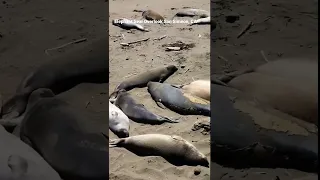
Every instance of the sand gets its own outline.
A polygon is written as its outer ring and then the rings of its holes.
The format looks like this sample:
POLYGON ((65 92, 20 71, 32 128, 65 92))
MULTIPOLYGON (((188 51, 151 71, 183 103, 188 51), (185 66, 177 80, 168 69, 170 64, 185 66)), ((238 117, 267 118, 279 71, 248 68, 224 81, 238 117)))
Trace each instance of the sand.
MULTIPOLYGON (((210 27, 206 25, 190 27, 183 24, 165 25, 151 24, 145 25, 151 32, 127 31, 111 25, 111 19, 122 17, 136 19, 141 19, 141 13, 133 12, 134 9, 142 9, 149 8, 161 14, 167 18, 171 18, 177 10, 172 8, 192 7, 210 10, 208 1, 177 0, 173 1, 166 0, 158 1, 136 0, 126 1, 122 0, 110 1, 110 20, 105 10, 108 2, 100 0, 83 1, 85 0, 52 1, 34 0, 11 0, 2 2, 0 6, 0 83, 0 91, 6 100, 13 94, 22 77, 40 64, 48 60, 105 35, 108 23, 110 27, 110 83, 109 90, 113 90, 117 84, 126 78, 144 71, 150 68, 173 64, 179 66, 178 72, 168 79, 167 83, 181 84, 190 82, 194 79, 208 79, 210 74, 210 27), (190 49, 177 52, 166 52, 161 45, 181 41, 185 43, 195 43, 195 47, 190 49), (53 48, 81 38, 87 38, 87 42, 71 45, 61 49, 50 51, 48 56, 45 52, 46 49, 53 48), (120 46, 120 42, 128 42, 137 40, 150 37, 150 40, 124 49, 120 46), (158 41, 152 39, 167 35, 164 39, 158 41)), ((247 67, 254 67, 265 62, 260 53, 262 49, 269 60, 273 60, 279 57, 317 57, 318 50, 317 4, 313 1, 286 0, 261 2, 257 0, 240 1, 220 0, 214 0, 214 16, 219 25, 213 34, 214 42, 212 47, 214 60, 211 65, 216 73, 220 73, 247 67), (232 24, 225 23, 224 15, 232 10, 241 14, 240 20, 232 24), (257 22, 247 34, 237 40, 235 37, 250 20, 257 22), (264 22, 270 14, 276 17, 264 22)), ((231 168, 225 168, 215 163, 210 164, 213 173, 209 174, 209 169, 201 167, 200 175, 194 175, 195 167, 182 166, 176 167, 170 164, 160 157, 139 157, 122 148, 115 148, 110 151, 110 179, 124 180, 129 179, 150 179, 155 180, 170 179, 204 179, 235 179, 279 179, 283 180, 301 177, 308 174, 297 170, 252 168, 245 170, 235 170, 231 168)), ((182 117, 180 124, 144 125, 131 122, 130 135, 153 133, 174 134, 182 137, 193 143, 199 150, 210 158, 209 135, 202 134, 201 130, 195 131, 191 130, 195 121, 208 119, 202 116, 181 116, 171 111, 158 108, 151 98, 146 89, 142 88, 130 91, 135 99, 146 106, 149 110, 159 114, 171 117, 182 117)), ((60 96, 81 110, 89 111, 106 124, 102 129, 108 133, 107 115, 108 85, 82 84, 58 96, 60 96)), ((117 138, 110 131, 110 138, 117 138)))

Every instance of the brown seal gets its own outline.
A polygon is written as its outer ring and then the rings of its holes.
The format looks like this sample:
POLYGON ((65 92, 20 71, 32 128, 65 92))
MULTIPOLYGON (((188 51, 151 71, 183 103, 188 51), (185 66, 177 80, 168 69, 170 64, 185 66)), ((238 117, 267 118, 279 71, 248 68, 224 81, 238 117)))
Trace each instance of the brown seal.
POLYGON ((163 15, 162 17, 159 13, 158 13, 152 10, 147 10, 142 12, 142 16, 147 20, 151 20, 164 21, 163 15))

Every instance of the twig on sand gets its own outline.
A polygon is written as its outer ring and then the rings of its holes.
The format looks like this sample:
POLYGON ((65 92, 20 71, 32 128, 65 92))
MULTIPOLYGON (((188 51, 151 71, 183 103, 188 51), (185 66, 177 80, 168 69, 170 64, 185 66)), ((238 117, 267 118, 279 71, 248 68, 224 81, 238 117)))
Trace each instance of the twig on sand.
POLYGON ((269 62, 268 58, 266 57, 264 51, 262 49, 260 52, 262 56, 267 63, 269 62))
POLYGON ((139 43, 140 42, 147 41, 151 38, 147 38, 139 40, 126 43, 120 43, 120 45, 125 46, 129 46, 131 44, 139 43))
POLYGON ((154 38, 153 40, 161 40, 167 37, 167 35, 164 35, 158 38, 154 38))
POLYGON ((218 58, 221 59, 226 62, 229 62, 228 59, 227 59, 224 57, 220 55, 218 55, 218 58))
POLYGON ((83 39, 74 40, 76 41, 69 42, 60 46, 48 49, 45 50, 45 52, 48 56, 49 55, 48 51, 59 49, 65 47, 69 45, 75 44, 87 41, 87 38, 81 38, 83 39))
POLYGON ((244 29, 238 34, 237 38, 239 38, 243 36, 253 25, 253 23, 251 20, 244 29))

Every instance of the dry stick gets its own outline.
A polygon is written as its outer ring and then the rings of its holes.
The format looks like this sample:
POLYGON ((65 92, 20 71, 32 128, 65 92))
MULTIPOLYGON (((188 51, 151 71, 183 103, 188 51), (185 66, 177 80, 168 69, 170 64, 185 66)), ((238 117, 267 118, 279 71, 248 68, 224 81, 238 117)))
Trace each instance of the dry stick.
POLYGON ((126 46, 130 46, 128 45, 138 43, 140 42, 147 41, 151 38, 146 38, 144 39, 143 39, 131 42, 125 43, 120 43, 120 45, 126 46))
POLYGON ((153 40, 161 40, 167 37, 167 35, 164 35, 158 38, 154 38, 153 40))
POLYGON ((244 29, 238 34, 237 38, 239 38, 245 34, 253 25, 253 23, 251 20, 244 29))
POLYGON ((87 41, 87 38, 84 38, 80 39, 67 43, 60 46, 48 49, 45 50, 45 52, 48 56, 49 55, 48 51, 59 49, 67 46, 73 44, 75 44, 87 41))
POLYGON ((269 62, 268 58, 266 57, 264 51, 262 49, 260 52, 262 56, 267 63, 269 62))

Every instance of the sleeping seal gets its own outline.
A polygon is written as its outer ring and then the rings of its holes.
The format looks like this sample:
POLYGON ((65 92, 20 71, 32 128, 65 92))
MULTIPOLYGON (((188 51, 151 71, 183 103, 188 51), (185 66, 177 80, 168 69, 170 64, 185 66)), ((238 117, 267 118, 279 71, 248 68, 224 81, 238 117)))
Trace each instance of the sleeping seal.
POLYGON ((210 90, 211 82, 208 80, 198 80, 191 82, 191 83, 180 86, 180 87, 183 91, 192 95, 197 96, 206 100, 210 101, 210 90))
POLYGON ((178 12, 174 15, 172 19, 174 19, 176 17, 192 17, 197 16, 201 18, 205 18, 210 16, 210 13, 209 12, 205 10, 199 9, 187 8, 189 9, 183 9, 178 12))
POLYGON ((127 91, 128 91, 134 88, 141 88, 146 87, 148 82, 151 81, 160 82, 162 83, 163 82, 169 77, 177 71, 178 69, 177 67, 173 65, 169 65, 169 66, 152 69, 145 72, 132 77, 124 81, 117 86, 114 91, 110 96, 111 102, 113 102, 115 97, 117 96, 117 91, 123 89, 127 91))
POLYGON ((138 123, 153 124, 161 124, 166 122, 169 123, 178 123, 179 121, 171 119, 167 117, 161 116, 153 113, 149 111, 141 104, 137 104, 133 98, 124 90, 122 90, 124 89, 120 90, 114 104, 120 108, 130 119, 138 123))
POLYGON ((128 30, 132 29, 136 29, 142 31, 148 32, 149 30, 143 27, 142 25, 135 23, 131 20, 124 18, 119 18, 121 19, 116 19, 112 20, 112 24, 115 26, 117 26, 124 29, 128 30))
POLYGON ((317 125, 318 123, 318 90, 316 82, 312 85, 310 81, 305 81, 297 84, 296 80, 290 80, 280 77, 261 74, 261 73, 254 72, 252 73, 244 74, 234 78, 228 84, 229 86, 254 96, 260 101, 269 105, 276 109, 298 118, 317 125))
POLYGON ((159 13, 158 13, 152 10, 147 10, 142 12, 142 16, 147 20, 153 20, 162 21, 163 23, 164 19, 159 13))
POLYGON ((3 180, 45 180, 43 179, 50 180, 62 180, 58 174, 38 153, 29 146, 13 135, 7 132, 4 127, 0 125, 0 179, 3 180))
POLYGON ((183 93, 179 88, 174 87, 171 85, 166 83, 150 82, 149 82, 147 86, 148 86, 148 91, 151 95, 152 99, 156 102, 158 106, 164 108, 162 105, 169 108, 169 109, 182 115, 199 115, 210 116, 210 102, 187 93, 183 93))
POLYGON ((16 126, 19 122, 19 117, 25 110, 30 93, 39 88, 47 88, 52 90, 56 94, 66 91, 81 83, 87 82, 88 83, 108 83, 109 70, 108 63, 108 38, 102 38, 84 47, 55 58, 35 69, 26 76, 19 85, 14 95, 9 100, 5 102, 2 108, 0 124, 6 126, 16 126))
POLYGON ((187 25, 190 26, 197 25, 212 24, 214 26, 216 26, 216 22, 215 21, 211 21, 211 18, 209 17, 204 17, 206 18, 202 18, 195 20, 191 21, 191 23, 187 25))
POLYGON ((199 165, 206 167, 209 167, 209 163, 205 155, 200 152, 196 147, 189 142, 182 138, 178 136, 173 135, 153 134, 145 134, 143 135, 138 135, 125 138, 110 140, 109 147, 123 147, 139 156, 160 156, 164 158, 169 162, 177 166, 186 165, 196 166, 199 165))
POLYGON ((129 126, 130 122, 128 117, 117 107, 109 101, 109 129, 119 137, 121 138, 128 137, 129 135, 129 126))
POLYGON ((249 96, 237 90, 222 86, 211 84, 212 91, 211 98, 213 103, 211 108, 212 112, 211 131, 211 153, 215 155, 211 157, 212 161, 224 166, 235 168, 247 168, 251 167, 266 168, 292 168, 310 172, 318 172, 318 135, 314 133, 310 133, 293 121, 295 118, 279 111, 273 110, 272 111, 256 101, 254 97, 249 96))
POLYGON ((107 140, 104 136, 101 131, 97 130, 99 127, 104 125, 103 123, 99 124, 92 124, 92 117, 77 109, 73 108, 67 103, 54 96, 54 93, 50 90, 41 88, 32 92, 29 98, 27 109, 21 124, 20 131, 20 138, 25 142, 31 146, 42 155, 45 160, 59 173, 62 179, 100 180, 107 179, 109 175, 108 170, 109 165, 108 160, 109 157, 107 140))

